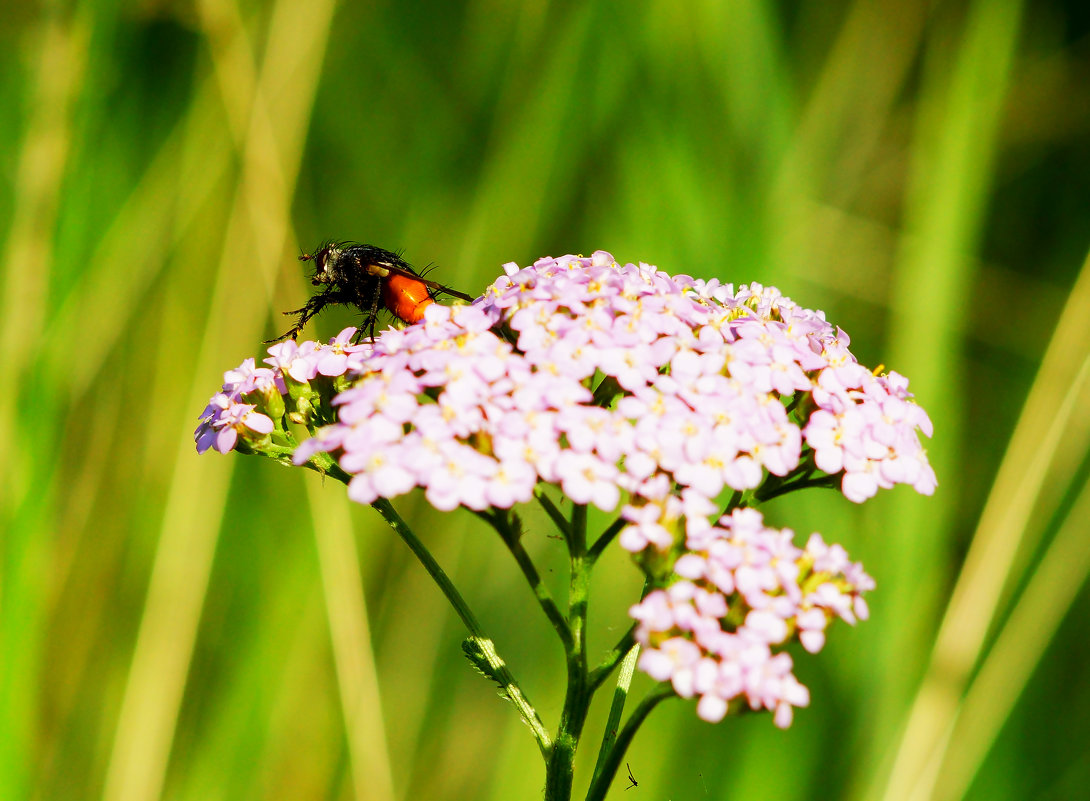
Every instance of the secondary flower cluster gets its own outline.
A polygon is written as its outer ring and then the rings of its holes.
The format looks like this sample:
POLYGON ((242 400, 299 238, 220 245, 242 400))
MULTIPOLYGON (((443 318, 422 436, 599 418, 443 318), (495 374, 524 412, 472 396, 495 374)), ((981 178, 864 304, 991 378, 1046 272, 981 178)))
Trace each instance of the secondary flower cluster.
POLYGON ((806 650, 814 654, 824 646, 826 625, 836 616, 851 624, 869 615, 861 593, 875 586, 860 564, 850 562, 842 547, 826 545, 818 534, 813 534, 803 550, 792 544, 792 531, 767 528, 759 511, 738 508, 715 524, 687 537, 684 554, 675 562, 674 571, 682 580, 650 593, 629 611, 638 624, 635 637, 645 648, 637 665, 658 681, 670 681, 677 694, 686 698, 698 696, 697 715, 712 723, 724 717, 732 703, 774 711, 774 722, 783 729, 790 725, 794 708, 809 704, 809 691, 793 676, 791 656, 782 650, 791 639, 798 638, 806 650))

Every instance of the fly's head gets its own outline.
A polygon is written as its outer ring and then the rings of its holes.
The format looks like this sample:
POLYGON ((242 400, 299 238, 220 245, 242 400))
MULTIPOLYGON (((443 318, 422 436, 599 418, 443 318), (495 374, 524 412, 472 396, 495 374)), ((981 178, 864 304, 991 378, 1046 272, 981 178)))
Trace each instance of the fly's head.
POLYGON ((311 254, 304 254, 299 257, 301 261, 313 261, 316 269, 311 283, 315 285, 336 283, 343 280, 347 249, 339 244, 327 242, 311 254))

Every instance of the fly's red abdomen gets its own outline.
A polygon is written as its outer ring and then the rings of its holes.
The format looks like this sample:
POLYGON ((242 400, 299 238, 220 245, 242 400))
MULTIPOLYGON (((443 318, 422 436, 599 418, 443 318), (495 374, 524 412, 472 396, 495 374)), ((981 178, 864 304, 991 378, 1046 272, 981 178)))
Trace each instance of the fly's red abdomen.
POLYGON ((396 273, 392 273, 383 280, 381 288, 383 306, 404 323, 415 323, 423 319, 425 308, 433 302, 426 285, 421 281, 408 276, 396 273))

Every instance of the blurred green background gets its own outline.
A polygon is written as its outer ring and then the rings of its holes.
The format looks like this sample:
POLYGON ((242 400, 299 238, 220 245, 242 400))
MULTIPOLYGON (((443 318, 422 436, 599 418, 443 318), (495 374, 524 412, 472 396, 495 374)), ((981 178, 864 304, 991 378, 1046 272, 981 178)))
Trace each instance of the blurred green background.
MULTIPOLYGON (((651 716, 627 757, 640 786, 613 799, 1072 799, 1090 794, 1090 648, 1088 644, 1090 272, 1081 267, 1090 241, 1090 8, 1082 0, 621 2, 235 3, 231 0, 5 3, 0 6, 0 211, 3 245, 0 441, 0 798, 206 801, 256 799, 539 799, 544 775, 530 734, 461 656, 458 621, 402 544, 369 508, 350 508, 339 485, 259 459, 195 455, 191 430, 222 376, 287 325, 277 311, 300 306, 308 291, 296 255, 327 236, 397 248, 457 289, 478 293, 506 262, 606 248, 622 261, 648 261, 674 273, 772 284, 845 328, 861 361, 902 371, 936 424, 930 451, 941 487, 927 500, 902 487, 858 508, 832 492, 787 496, 765 510, 774 522, 843 542, 878 580, 868 624, 834 630, 823 655, 797 661, 814 702, 782 733, 763 715, 705 725, 687 702, 667 702, 651 716)), ((508 555, 468 514, 436 515, 413 495, 398 506, 461 586, 551 728, 560 710, 561 653, 508 555)), ((635 569, 618 553, 597 576, 591 650, 613 643, 640 588, 635 569)), ((532 517, 527 546, 560 577, 559 546, 532 517)), ((599 708, 579 757, 584 790, 605 714, 599 708)), ((309 332, 327 339, 353 318, 330 311, 309 332)))

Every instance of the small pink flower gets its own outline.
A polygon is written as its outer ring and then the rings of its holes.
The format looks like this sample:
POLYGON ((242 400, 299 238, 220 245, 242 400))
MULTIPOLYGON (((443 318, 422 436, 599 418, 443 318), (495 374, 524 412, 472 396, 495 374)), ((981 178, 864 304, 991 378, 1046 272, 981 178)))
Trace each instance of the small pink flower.
POLYGON ((226 453, 234 449, 240 437, 244 439, 259 439, 273 431, 274 427, 273 421, 267 416, 255 410, 255 405, 238 402, 226 394, 220 393, 212 398, 195 433, 198 453, 203 453, 211 447, 221 453, 226 453))

